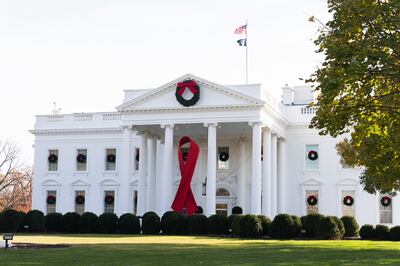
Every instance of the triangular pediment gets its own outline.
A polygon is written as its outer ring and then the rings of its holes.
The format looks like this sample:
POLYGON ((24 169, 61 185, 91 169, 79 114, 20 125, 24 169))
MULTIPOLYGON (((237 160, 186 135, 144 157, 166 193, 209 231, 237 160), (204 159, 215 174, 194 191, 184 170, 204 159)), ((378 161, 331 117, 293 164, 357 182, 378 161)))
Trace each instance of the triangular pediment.
POLYGON ((124 103, 116 108, 121 112, 127 112, 155 110, 181 109, 185 110, 217 107, 222 108, 252 107, 263 106, 264 101, 241 93, 228 88, 203 79, 191 74, 187 74, 181 77, 148 92, 124 103), (200 88, 200 97, 197 103, 193 106, 185 107, 178 102, 175 95, 177 83, 185 80, 194 80, 200 88))
POLYGON ((76 181, 72 183, 71 182, 71 186, 77 187, 78 186, 90 186, 90 184, 82 180, 78 180, 76 181))
POLYGON ((310 178, 308 179, 307 179, 300 183, 300 185, 305 186, 319 186, 323 185, 323 182, 315 178, 310 178))

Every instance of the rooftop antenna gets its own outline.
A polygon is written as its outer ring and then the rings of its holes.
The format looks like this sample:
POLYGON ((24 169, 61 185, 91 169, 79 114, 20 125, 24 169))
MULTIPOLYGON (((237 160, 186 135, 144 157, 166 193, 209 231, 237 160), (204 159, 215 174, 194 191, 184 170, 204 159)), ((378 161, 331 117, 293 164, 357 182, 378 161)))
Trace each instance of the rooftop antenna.
POLYGON ((52 113, 53 115, 60 114, 61 110, 61 108, 57 108, 56 106, 56 102, 53 102, 53 108, 52 113))

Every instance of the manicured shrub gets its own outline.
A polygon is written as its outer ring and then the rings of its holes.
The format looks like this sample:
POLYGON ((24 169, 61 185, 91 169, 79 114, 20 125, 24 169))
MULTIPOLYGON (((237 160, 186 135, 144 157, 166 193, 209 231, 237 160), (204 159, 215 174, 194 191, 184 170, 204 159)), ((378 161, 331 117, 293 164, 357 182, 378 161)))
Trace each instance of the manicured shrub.
POLYGON ((229 216, 228 217, 228 226, 229 230, 232 230, 232 224, 234 217, 238 215, 239 214, 233 214, 229 216))
POLYGON ((228 218, 224 215, 220 215, 216 214, 217 215, 210 215, 212 216, 208 217, 207 224, 207 229, 208 233, 213 234, 228 234, 229 230, 228 222, 228 218))
POLYGON ((257 215, 244 215, 240 220, 239 227, 240 225, 240 236, 243 237, 253 237, 251 238, 260 237, 263 233, 263 231, 261 222, 260 217, 259 219, 257 215))
POLYGON ((9 210, 5 210, 2 214, 0 222, 0 232, 4 232, 11 233, 16 232, 19 226, 20 222, 20 217, 21 219, 19 212, 12 209, 7 209, 9 210))
POLYGON ((118 217, 113 213, 104 213, 100 215, 97 222, 96 229, 98 233, 116 233, 118 217))
POLYGON ((324 216, 320 214, 314 213, 313 214, 309 214, 304 217, 304 221, 302 224, 303 229, 305 230, 306 236, 311 237, 317 237, 319 228, 319 224, 322 219, 324 216))
POLYGON ((95 233, 98 220, 98 216, 95 214, 91 212, 86 212, 81 215, 80 224, 80 232, 83 233, 95 233))
POLYGON ((301 218, 298 216, 292 215, 291 217, 293 221, 293 237, 297 237, 299 236, 301 232, 302 226, 301 218))
POLYGON ((323 218, 322 218, 319 224, 318 237, 321 239, 340 239, 341 235, 337 222, 332 216, 328 216, 323 218))
POLYGON ((354 217, 350 216, 344 216, 340 219, 343 223, 345 230, 344 237, 357 237, 358 235, 359 230, 359 226, 357 222, 354 217))
POLYGON ((161 225, 160 218, 155 212, 146 212, 142 217, 142 233, 145 234, 159 234, 161 229, 161 225))
POLYGON ((181 235, 187 233, 187 218, 183 215, 179 213, 173 211, 169 211, 165 213, 164 214, 161 219, 161 227, 162 231, 164 234, 175 235, 181 235))
POLYGON ((199 214, 195 214, 188 217, 188 233, 192 235, 199 235, 206 234, 207 232, 207 218, 205 215, 199 214))
POLYGON ((260 219, 263 231, 263 235, 266 236, 268 235, 269 237, 270 226, 272 222, 271 219, 263 215, 258 215, 259 220, 260 219))
POLYGON ((28 212, 26 216, 26 224, 28 227, 29 232, 44 232, 45 230, 45 218, 43 212, 42 212, 38 210, 32 210, 28 212))
POLYGON ((334 219, 338 227, 340 235, 340 238, 342 238, 345 233, 345 228, 343 223, 338 217, 334 216, 329 216, 334 219))
POLYGON ((271 224, 270 229, 270 235, 272 238, 281 239, 289 239, 293 237, 294 228, 294 224, 293 220, 291 216, 287 214, 279 214, 274 217, 274 218, 271 224))
POLYGON ((130 213, 126 213, 122 215, 121 215, 118 221, 118 225, 119 233, 126 234, 139 234, 140 232, 140 223, 139 218, 134 215, 130 213))
POLYGON ((240 228, 240 222, 244 215, 236 214, 237 215, 232 215, 232 222, 231 224, 232 234, 236 236, 240 236, 241 235, 240 228))
POLYGON ((80 216, 78 213, 72 212, 68 212, 63 215, 61 221, 61 231, 67 233, 75 233, 79 232, 80 228, 80 216))
POLYGON ((400 241, 400 226, 395 226, 391 228, 389 233, 390 235, 390 239, 394 241, 400 241))
POLYGON ((370 240, 374 238, 374 232, 375 234, 374 226, 372 225, 367 224, 365 225, 364 225, 360 228, 359 233, 360 237, 365 240, 370 240))
POLYGON ((50 213, 45 216, 46 230, 48 232, 60 232, 61 230, 61 224, 62 216, 64 216, 60 213, 50 213))
POLYGON ((389 231, 389 227, 385 225, 376 225, 374 232, 374 235, 375 239, 380 240, 388 240, 390 237, 389 231))
POLYGON ((242 208, 238 206, 236 206, 232 208, 232 214, 242 214, 243 212, 242 208))

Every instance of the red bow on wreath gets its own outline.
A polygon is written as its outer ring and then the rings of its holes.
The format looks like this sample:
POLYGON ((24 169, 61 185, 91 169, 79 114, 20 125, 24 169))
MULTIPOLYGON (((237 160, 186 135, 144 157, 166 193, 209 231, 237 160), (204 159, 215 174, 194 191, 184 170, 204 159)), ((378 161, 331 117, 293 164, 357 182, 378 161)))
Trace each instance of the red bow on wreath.
POLYGON ((185 136, 180 139, 178 149, 178 155, 181 174, 182 177, 174 200, 171 207, 175 212, 181 213, 183 208, 186 207, 186 214, 191 215, 197 211, 197 205, 191 189, 190 185, 196 164, 199 152, 199 147, 190 137, 185 136), (187 143, 190 143, 190 147, 187 156, 186 161, 184 161, 181 146, 187 143))
POLYGON ((197 85, 195 81, 191 80, 187 81, 179 82, 177 85, 177 87, 178 89, 176 93, 180 95, 182 95, 187 87, 193 94, 197 93, 197 85))

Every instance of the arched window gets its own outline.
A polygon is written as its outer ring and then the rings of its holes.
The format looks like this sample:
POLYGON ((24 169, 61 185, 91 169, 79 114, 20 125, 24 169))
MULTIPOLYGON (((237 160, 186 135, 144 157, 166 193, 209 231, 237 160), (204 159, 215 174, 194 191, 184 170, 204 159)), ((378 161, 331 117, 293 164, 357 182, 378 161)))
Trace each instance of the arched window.
POLYGON ((218 188, 216 191, 216 196, 230 196, 230 194, 228 190, 224 188, 218 188))

